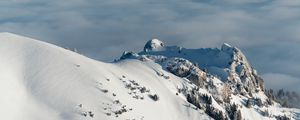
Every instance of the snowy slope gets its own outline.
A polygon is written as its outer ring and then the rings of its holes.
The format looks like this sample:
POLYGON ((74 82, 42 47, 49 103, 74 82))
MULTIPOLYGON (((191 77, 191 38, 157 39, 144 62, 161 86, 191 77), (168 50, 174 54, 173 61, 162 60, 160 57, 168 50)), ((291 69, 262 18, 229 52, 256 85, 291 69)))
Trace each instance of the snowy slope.
POLYGON ((115 64, 99 62, 62 48, 25 37, 19 36, 9 33, 0 33, 0 40, 1 41, 0 48, 0 106, 1 119, 10 120, 43 120, 47 119, 51 120, 68 119, 72 120, 91 119, 99 120, 118 119, 142 119, 146 120, 161 119, 167 120, 200 119, 210 119, 202 110, 196 110, 182 97, 175 95, 177 85, 188 83, 180 78, 173 75, 162 70, 160 66, 152 62, 145 63, 135 60, 127 60, 115 64), (169 75, 172 80, 168 80, 157 75, 157 71, 169 75), (158 101, 152 100, 148 95, 156 94, 160 97, 158 101), (145 86, 147 91, 143 93, 139 92, 139 86, 145 86), (114 114, 119 112, 119 110, 128 111, 121 114, 114 114), (134 96, 143 97, 143 100, 134 98, 134 96))

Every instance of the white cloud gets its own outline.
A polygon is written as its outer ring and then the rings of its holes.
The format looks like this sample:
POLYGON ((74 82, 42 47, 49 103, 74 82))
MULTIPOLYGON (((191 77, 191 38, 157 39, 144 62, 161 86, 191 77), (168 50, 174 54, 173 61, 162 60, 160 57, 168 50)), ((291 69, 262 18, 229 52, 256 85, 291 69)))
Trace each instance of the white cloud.
POLYGON ((299 36, 300 26, 300 7, 300 3, 296 0, 227 0, 223 1, 215 0, 165 0, 161 1, 131 0, 124 1, 116 0, 67 0, 63 1, 55 0, 11 0, 7 1, 0 1, 0 31, 6 31, 25 35, 36 38, 65 47, 75 47, 80 51, 93 57, 108 61, 118 57, 125 50, 132 50, 137 51, 141 49, 146 41, 154 37, 162 39, 168 44, 176 44, 191 48, 208 47, 217 47, 226 42, 239 47, 245 51, 250 61, 262 73, 277 73, 295 76, 293 77, 300 78, 297 72, 300 71, 299 62, 300 58, 299 54, 300 34, 299 36))

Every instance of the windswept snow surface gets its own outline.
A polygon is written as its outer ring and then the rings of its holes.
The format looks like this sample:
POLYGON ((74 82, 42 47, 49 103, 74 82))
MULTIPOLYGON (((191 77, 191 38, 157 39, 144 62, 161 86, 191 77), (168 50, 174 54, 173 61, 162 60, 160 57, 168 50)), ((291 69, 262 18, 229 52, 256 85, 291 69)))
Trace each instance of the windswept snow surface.
POLYGON ((118 119, 122 120, 126 119, 161 120, 188 120, 211 119, 201 110, 197 109, 192 105, 188 103, 184 97, 175 94, 179 85, 187 84, 188 82, 165 71, 157 64, 153 62, 143 62, 136 60, 127 60, 117 63, 105 63, 93 60, 71 51, 46 43, 9 33, 0 33, 0 40, 0 107, 1 119, 6 120, 74 120, 90 119, 101 120, 118 119), (159 99, 155 102, 149 95, 157 94, 159 99), (157 75, 157 72, 169 77, 169 79, 157 75), (141 90, 143 86, 145 91, 141 90))

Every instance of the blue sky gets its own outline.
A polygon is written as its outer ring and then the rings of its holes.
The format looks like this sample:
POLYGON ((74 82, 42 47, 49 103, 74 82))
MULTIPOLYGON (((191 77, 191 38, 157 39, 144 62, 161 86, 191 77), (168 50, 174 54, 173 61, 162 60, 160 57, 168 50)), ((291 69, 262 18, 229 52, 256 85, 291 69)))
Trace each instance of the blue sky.
POLYGON ((191 0, 159 0, 155 1, 143 0, 34 0, 8 0, 4 1, 0 1, 0 31, 5 32, 10 32, 27 36, 55 44, 63 47, 76 48, 82 53, 93 58, 105 61, 111 61, 116 58, 118 58, 123 51, 137 51, 141 50, 145 42, 152 38, 159 38, 169 45, 177 45, 189 48, 212 47, 218 47, 225 42, 241 48, 253 65, 263 77, 269 87, 280 88, 284 88, 300 92, 299 83, 300 85, 300 64, 297 62, 300 61, 300 1, 296 0, 191 0))

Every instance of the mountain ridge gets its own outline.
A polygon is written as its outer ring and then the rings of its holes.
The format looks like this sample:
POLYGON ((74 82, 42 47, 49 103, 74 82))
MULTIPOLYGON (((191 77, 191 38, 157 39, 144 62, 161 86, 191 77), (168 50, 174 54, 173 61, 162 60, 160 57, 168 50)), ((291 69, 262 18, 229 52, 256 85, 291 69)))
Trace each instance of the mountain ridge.
MULTIPOLYGON (((177 120, 190 119, 188 120, 205 119, 278 119, 284 118, 293 119, 298 119, 299 110, 283 108, 275 102, 271 105, 267 104, 265 96, 260 87, 256 93, 256 88, 250 88, 243 96, 241 92, 234 93, 236 86, 226 86, 229 85, 239 85, 236 83, 226 83, 227 79, 222 80, 214 74, 207 72, 209 67, 213 67, 212 63, 207 64, 197 63, 181 57, 170 57, 161 55, 161 51, 171 49, 161 49, 154 51, 137 53, 131 52, 124 52, 122 59, 113 63, 107 63, 91 59, 71 51, 51 44, 9 33, 0 33, 0 66, 0 93, 1 97, 0 101, 2 118, 8 120, 23 119, 34 120, 45 119, 66 120, 70 119, 74 120, 89 119, 87 120, 100 119, 139 119, 150 120, 154 119, 177 120), (247 107, 248 100, 251 107, 247 107), (230 87, 235 88, 230 91, 230 87), (250 97, 250 92, 254 97, 250 97), (256 100, 255 97, 261 100, 256 100)), ((179 54, 177 47, 172 47, 173 56, 179 54)), ((181 54, 183 57, 185 52, 191 52, 187 49, 181 48, 181 54)), ((225 66, 230 67, 226 62, 216 65, 219 67, 225 66)), ((243 73, 251 78, 252 73, 248 76, 246 72, 239 72, 235 71, 235 73, 243 73)), ((210 49, 214 53, 220 52, 220 50, 210 49)), ((241 74, 233 76, 239 78, 241 74)), ((226 55, 221 51, 220 55, 226 55)), ((238 60, 244 57, 236 57, 238 60)), ((241 69, 246 71, 249 69, 241 69)))

